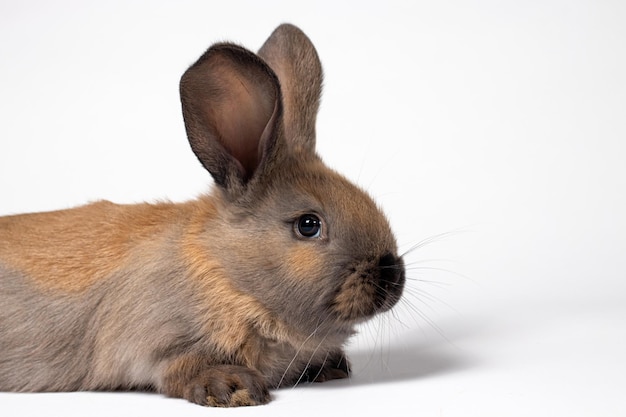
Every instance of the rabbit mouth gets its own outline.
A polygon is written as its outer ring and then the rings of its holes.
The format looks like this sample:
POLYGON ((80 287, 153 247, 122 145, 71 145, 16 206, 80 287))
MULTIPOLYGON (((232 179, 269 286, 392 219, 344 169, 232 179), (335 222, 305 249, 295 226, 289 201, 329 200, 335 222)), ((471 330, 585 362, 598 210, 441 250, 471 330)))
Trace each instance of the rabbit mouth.
POLYGON ((390 253, 388 253, 376 259, 358 263, 347 268, 348 273, 333 301, 333 309, 341 320, 348 321, 361 321, 374 315, 391 309, 401 298, 405 282, 405 271, 402 259, 390 253))

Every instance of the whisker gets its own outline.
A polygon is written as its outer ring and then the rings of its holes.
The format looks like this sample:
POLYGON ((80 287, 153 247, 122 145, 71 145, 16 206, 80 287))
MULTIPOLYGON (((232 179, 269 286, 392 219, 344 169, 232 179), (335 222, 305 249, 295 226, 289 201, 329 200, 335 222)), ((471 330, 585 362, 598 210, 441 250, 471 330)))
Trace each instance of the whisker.
POLYGON ((308 341, 316 334, 320 327, 322 323, 319 323, 313 331, 304 341, 297 350, 293 357, 286 368, 277 385, 276 388, 279 388, 284 380, 286 376, 292 365, 293 365, 299 354, 308 341))
POLYGON ((421 266, 417 267, 413 267, 407 270, 414 271, 431 271, 444 272, 464 279, 476 284, 478 284, 475 280, 468 276, 464 274, 451 270, 444 268, 436 267, 421 266))
POLYGON ((443 263, 456 262, 452 260, 445 258, 429 258, 431 259, 412 260, 404 265, 409 266, 411 266, 415 264, 434 263, 441 262, 439 263, 443 263))
POLYGON ((438 326, 435 321, 430 318, 427 314, 416 306, 410 303, 405 300, 403 303, 407 308, 415 314, 422 320, 426 323, 434 330, 444 339, 448 342, 452 344, 452 343, 443 332, 443 329, 438 326))
POLYGON ((407 275, 406 280, 410 282, 416 282, 430 285, 434 287, 441 288, 447 288, 451 286, 453 284, 440 281, 428 280, 425 279, 408 276, 407 275))
POLYGON ((451 236, 459 234, 468 231, 463 228, 437 234, 426 238, 411 246, 409 249, 402 253, 401 258, 415 251, 416 250, 435 242, 451 236))
MULTIPOLYGON (((317 373, 312 379, 311 381, 315 381, 321 374, 327 361, 330 354, 330 352, 327 352, 323 361, 318 372, 317 373)), ((306 371, 306 368, 305 369, 306 371)), ((296 384, 297 386, 297 383, 296 384)))
MULTIPOLYGON (((306 373, 315 355, 321 346, 325 341, 330 331, 325 335, 317 346, 313 351, 310 356, 308 361, 300 375, 298 379, 294 384, 292 388, 294 388, 299 384, 306 373)), ((320 371, 318 372, 321 372, 321 368, 320 371)))

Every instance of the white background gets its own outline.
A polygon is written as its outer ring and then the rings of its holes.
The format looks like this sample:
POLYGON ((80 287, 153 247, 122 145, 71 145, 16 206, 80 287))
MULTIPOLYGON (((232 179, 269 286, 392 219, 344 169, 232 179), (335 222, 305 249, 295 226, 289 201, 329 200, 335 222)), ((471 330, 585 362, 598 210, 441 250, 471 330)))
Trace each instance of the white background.
POLYGON ((366 325, 348 348, 356 371, 352 379, 276 391, 271 405, 249 409, 211 410, 151 393, 0 394, 0 416, 256 415, 577 416, 626 416, 626 94, 626 3, 619 1, 387 1, 383 2, 207 1, 1 1, 0 6, 0 214, 65 208, 102 198, 120 202, 190 199, 207 190, 211 181, 191 152, 185 138, 177 91, 180 74, 214 41, 233 40, 256 51, 276 25, 287 20, 300 26, 315 43, 326 70, 325 92, 318 122, 318 149, 327 162, 370 191, 389 216, 403 250, 426 239, 427 244, 407 255, 410 279, 404 300, 393 312, 366 325))

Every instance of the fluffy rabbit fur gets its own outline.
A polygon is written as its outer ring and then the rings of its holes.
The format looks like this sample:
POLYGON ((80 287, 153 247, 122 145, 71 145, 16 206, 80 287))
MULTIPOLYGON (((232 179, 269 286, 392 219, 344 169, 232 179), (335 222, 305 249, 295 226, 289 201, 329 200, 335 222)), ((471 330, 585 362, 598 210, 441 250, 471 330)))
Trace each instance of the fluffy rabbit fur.
POLYGON ((388 222, 368 195, 324 164, 315 152, 315 124, 322 83, 321 64, 310 40, 296 26, 280 25, 256 54, 230 43, 215 44, 182 76, 180 88, 184 121, 192 149, 217 185, 210 194, 185 203, 119 205, 103 201, 68 210, 2 217, 0 221, 0 391, 51 391, 147 389, 207 406, 262 405, 270 400, 269 389, 310 381, 321 381, 349 376, 350 369, 342 348, 358 323, 392 307, 400 298, 405 281, 404 267, 388 222))

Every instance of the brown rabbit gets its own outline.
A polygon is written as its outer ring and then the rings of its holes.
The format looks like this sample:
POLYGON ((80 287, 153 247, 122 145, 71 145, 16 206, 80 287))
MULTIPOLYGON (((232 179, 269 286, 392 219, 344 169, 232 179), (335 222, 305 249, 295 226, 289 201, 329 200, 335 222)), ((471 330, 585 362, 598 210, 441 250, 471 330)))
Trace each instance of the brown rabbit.
POLYGON ((405 279, 404 266, 386 218, 364 192, 324 165, 315 151, 315 123, 323 76, 317 53, 307 37, 295 26, 283 25, 276 29, 257 54, 227 42, 214 45, 182 76, 180 88, 184 120, 191 147, 217 184, 210 194, 186 203, 119 205, 103 201, 64 211, 0 217, 0 391, 50 391, 146 389, 205 405, 230 406, 265 404, 270 400, 269 388, 347 377, 350 371, 342 348, 356 324, 392 307, 400 299, 405 279))

